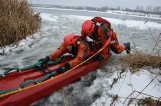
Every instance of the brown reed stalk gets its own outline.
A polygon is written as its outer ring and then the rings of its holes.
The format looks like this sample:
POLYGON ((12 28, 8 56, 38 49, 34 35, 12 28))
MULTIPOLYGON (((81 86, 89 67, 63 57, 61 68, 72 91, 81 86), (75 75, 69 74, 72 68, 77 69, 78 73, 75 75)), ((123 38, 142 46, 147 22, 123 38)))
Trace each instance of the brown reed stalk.
POLYGON ((2 47, 6 45, 18 42, 18 41, 23 39, 27 36, 32 34, 39 30, 41 23, 41 18, 39 17, 39 13, 34 13, 34 12, 30 7, 29 3, 25 0, 0 0, 0 47, 2 47))
POLYGON ((129 66, 135 69, 137 68, 141 68, 146 66, 150 66, 156 68, 161 68, 161 57, 159 56, 154 56, 149 54, 145 54, 141 52, 135 51, 133 51, 135 52, 127 56, 120 58, 120 60, 123 64, 123 66, 127 67, 129 66))
MULTIPOLYGON (((131 67, 135 69, 141 68, 146 66, 150 66, 154 68, 160 68, 161 70, 161 57, 160 55, 161 47, 160 43, 161 45, 161 34, 158 34, 160 35, 156 38, 158 39, 154 39, 155 44, 153 50, 152 48, 152 53, 148 54, 138 51, 135 47, 133 52, 133 53, 130 54, 130 55, 120 58, 119 61, 122 62, 124 67, 131 67)), ((133 45, 135 46, 135 44, 133 45)))

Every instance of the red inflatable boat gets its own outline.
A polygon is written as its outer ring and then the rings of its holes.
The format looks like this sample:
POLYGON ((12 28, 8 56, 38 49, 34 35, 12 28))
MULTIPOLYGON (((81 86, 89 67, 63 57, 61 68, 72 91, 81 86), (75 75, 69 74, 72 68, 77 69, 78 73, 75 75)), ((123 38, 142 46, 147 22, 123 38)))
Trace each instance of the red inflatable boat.
POLYGON ((111 40, 111 37, 109 37, 109 38, 104 45, 99 51, 89 58, 75 67, 62 74, 58 75, 56 75, 54 70, 61 66, 63 66, 66 62, 71 60, 73 58, 63 58, 59 64, 52 66, 49 67, 41 71, 39 70, 35 71, 33 68, 18 72, 4 73, 5 76, 0 75, 0 106, 26 106, 42 98, 67 85, 75 81, 81 77, 82 76, 86 75, 90 72, 94 71, 100 67, 102 65, 110 58, 111 54, 106 55, 103 60, 99 61, 92 61, 92 58, 102 51, 103 50, 108 46, 111 40))
MULTIPOLYGON (((13 72, 5 76, 0 78, 0 106, 25 106, 30 104, 42 98, 67 85, 75 81, 81 77, 89 73, 90 72, 94 71, 97 69, 108 60, 111 55, 112 54, 108 54, 102 61, 88 61, 88 63, 82 65, 72 70, 70 70, 60 75, 54 75, 51 77, 51 74, 44 74, 44 72, 40 71, 36 71, 33 69, 26 70, 21 72, 13 72), (46 77, 50 77, 51 78, 47 78, 47 80, 42 80, 46 77)), ((53 70, 65 64, 65 62, 70 60, 69 58, 63 60, 62 63, 52 66, 47 69, 52 70, 53 70)), ((53 71, 49 73, 54 73, 54 71, 53 71)))

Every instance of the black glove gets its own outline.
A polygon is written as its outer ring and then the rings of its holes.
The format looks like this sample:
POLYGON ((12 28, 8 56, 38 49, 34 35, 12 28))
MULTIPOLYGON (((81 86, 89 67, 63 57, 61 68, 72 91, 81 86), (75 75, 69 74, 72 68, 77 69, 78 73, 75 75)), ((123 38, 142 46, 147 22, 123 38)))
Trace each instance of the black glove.
POLYGON ((128 43, 124 43, 125 47, 126 53, 129 54, 131 49, 129 41, 128 43))
POLYGON ((58 74, 62 74, 63 73, 70 69, 70 64, 68 63, 67 62, 64 66, 60 67, 55 70, 58 74))
POLYGON ((103 60, 105 58, 101 56, 100 55, 97 59, 99 62, 103 60))
POLYGON ((99 61, 99 62, 103 60, 104 58, 100 55, 102 54, 97 54, 97 55, 93 57, 93 61, 99 61))
POLYGON ((50 57, 49 56, 45 56, 47 57, 37 60, 40 61, 43 63, 41 64, 46 64, 49 60, 50 62, 50 57))

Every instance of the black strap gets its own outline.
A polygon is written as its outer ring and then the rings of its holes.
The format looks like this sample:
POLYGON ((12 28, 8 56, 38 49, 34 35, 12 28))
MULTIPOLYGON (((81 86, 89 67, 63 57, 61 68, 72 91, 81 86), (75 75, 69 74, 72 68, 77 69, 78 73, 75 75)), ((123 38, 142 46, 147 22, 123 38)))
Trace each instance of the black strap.
POLYGON ((94 51, 95 44, 93 43, 95 42, 90 41, 88 42, 90 50, 90 51, 94 51))
POLYGON ((104 35, 104 37, 106 40, 110 37, 107 32, 109 30, 105 27, 106 26, 102 24, 100 27, 102 28, 104 35))
POLYGON ((89 46, 89 44, 84 40, 82 40, 82 42, 86 47, 85 51, 84 52, 83 61, 86 59, 89 46))
MULTIPOLYGON (((107 33, 108 29, 103 23, 100 27, 102 28, 104 35, 104 37, 107 41, 109 39, 110 35, 108 35, 108 31, 107 33)), ((108 53, 110 50, 110 45, 108 45, 107 47, 108 49, 108 53)))

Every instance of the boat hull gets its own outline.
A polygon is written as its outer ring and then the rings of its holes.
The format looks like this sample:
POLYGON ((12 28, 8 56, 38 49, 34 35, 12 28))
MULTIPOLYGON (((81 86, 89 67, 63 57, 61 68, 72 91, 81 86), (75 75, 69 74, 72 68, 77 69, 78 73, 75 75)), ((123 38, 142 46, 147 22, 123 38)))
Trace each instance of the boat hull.
MULTIPOLYGON (((65 73, 62 75, 55 77, 57 78, 52 78, 48 81, 46 82, 42 82, 42 84, 32 87, 28 89, 23 90, 13 94, 6 96, 2 98, 0 98, 0 106, 19 106, 26 106, 46 96, 71 83, 72 83, 77 80, 82 76, 86 75, 90 72, 94 71, 100 67, 102 65, 110 58, 111 54, 109 54, 101 61, 94 61, 81 66, 69 72, 65 73)), ((57 66, 53 68, 56 68, 61 65, 57 65, 57 66)))

